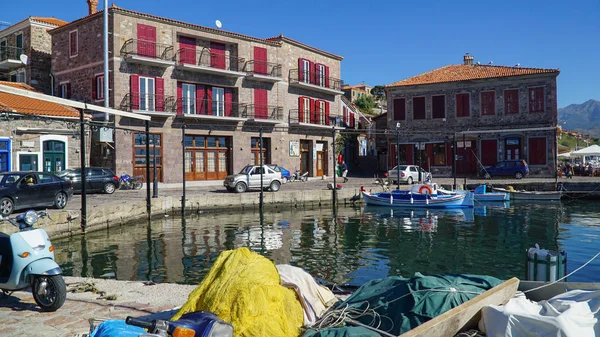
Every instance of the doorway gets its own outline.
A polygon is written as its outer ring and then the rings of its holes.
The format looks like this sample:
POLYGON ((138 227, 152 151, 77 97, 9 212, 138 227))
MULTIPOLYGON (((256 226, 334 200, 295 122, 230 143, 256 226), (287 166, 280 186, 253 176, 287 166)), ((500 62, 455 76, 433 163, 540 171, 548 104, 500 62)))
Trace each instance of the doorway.
POLYGON ((521 159, 521 153, 520 148, 521 148, 520 144, 521 144, 520 138, 516 137, 512 137, 510 138, 506 138, 505 141, 505 159, 508 160, 517 160, 521 159))
POLYGON ((309 176, 310 175, 312 163, 311 156, 312 145, 312 141, 308 140, 301 140, 300 143, 300 170, 303 172, 309 172, 309 176))
POLYGON ((43 142, 43 168, 44 172, 59 172, 65 169, 64 162, 65 164, 65 142, 60 141, 56 140, 49 140, 43 142))
POLYGON ((327 142, 319 142, 319 140, 316 144, 316 175, 317 177, 326 175, 328 171, 328 165, 327 148, 327 142))
POLYGON ((185 135, 185 168, 186 180, 223 180, 228 174, 229 170, 228 166, 230 154, 229 145, 231 141, 230 137, 215 136, 185 135))

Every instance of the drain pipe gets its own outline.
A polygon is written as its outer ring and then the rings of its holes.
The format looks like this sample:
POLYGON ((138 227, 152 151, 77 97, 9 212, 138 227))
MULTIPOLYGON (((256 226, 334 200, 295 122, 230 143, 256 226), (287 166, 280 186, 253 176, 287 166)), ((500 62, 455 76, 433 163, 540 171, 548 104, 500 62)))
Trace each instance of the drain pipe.
POLYGON ((49 74, 49 75, 51 82, 51 96, 54 96, 54 86, 55 80, 54 76, 51 71, 49 74))

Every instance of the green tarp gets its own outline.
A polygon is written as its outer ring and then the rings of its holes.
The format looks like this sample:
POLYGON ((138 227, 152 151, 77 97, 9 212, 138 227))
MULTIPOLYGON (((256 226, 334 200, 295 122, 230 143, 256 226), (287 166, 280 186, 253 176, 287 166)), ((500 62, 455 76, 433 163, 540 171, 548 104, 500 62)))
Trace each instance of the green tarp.
MULTIPOLYGON (((390 277, 370 281, 362 286, 346 300, 337 304, 335 308, 340 310, 346 307, 353 308, 358 310, 371 309, 382 317, 374 323, 372 314, 365 315, 353 318, 364 324, 370 325, 377 324, 379 329, 397 336, 453 308, 502 283, 498 278, 486 276, 459 274, 436 275, 426 276, 416 272, 412 278, 390 277)), ((325 328, 318 335, 312 334, 302 336, 321 337, 362 337, 362 334, 352 334, 348 331, 344 334, 330 334, 325 328)), ((379 335, 366 335, 370 337, 379 335)))

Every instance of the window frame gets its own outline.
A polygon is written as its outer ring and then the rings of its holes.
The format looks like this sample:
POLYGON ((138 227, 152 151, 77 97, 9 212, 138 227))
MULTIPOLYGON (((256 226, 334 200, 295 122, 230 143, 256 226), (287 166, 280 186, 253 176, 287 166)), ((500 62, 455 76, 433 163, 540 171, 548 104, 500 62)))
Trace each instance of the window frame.
POLYGON ((24 36, 22 31, 18 31, 20 32, 15 33, 15 47, 18 51, 20 48, 21 52, 17 54, 20 54, 18 55, 15 56, 19 57, 23 53, 24 47, 24 41, 23 36, 24 36), (21 41, 21 45, 19 48, 18 44, 19 36, 21 41))
POLYGON ((520 110, 519 101, 520 101, 519 96, 519 89, 517 88, 509 88, 511 89, 506 89, 503 91, 504 103, 504 115, 516 115, 520 114, 520 110), (516 102, 510 102, 507 100, 509 96, 508 97, 507 92, 515 92, 516 90, 516 102), (509 112, 509 104, 512 104, 516 106, 516 112, 509 112))
POLYGON ((442 95, 432 95, 431 97, 432 109, 431 107, 432 113, 432 119, 445 119, 446 117, 447 112, 446 105, 446 95, 444 94, 440 94, 442 95), (435 102, 434 97, 443 97, 443 102, 442 106, 443 110, 443 113, 441 117, 439 116, 436 117, 435 115, 434 102, 435 102))
POLYGON ((196 84, 192 83, 188 83, 182 82, 181 85, 182 97, 181 95, 182 103, 182 114, 196 114, 196 104, 197 98, 196 96, 197 88, 196 84), (188 96, 189 93, 192 93, 192 95, 188 96), (193 89, 190 92, 190 88, 193 89))
POLYGON ((78 55, 78 29, 73 30, 69 31, 69 47, 68 45, 69 51, 69 56, 70 58, 77 57, 78 55), (73 40, 72 42, 73 37, 73 33, 75 33, 75 41, 74 39, 75 45, 75 53, 73 53, 73 40))
POLYGON ((311 62, 310 61, 306 59, 302 59, 302 63, 303 69, 302 68, 303 74, 303 78, 302 82, 305 83, 311 83, 311 76, 312 70, 310 64, 311 66, 311 62))
POLYGON ((415 96, 413 97, 412 98, 412 116, 413 120, 425 120, 427 119, 426 112, 427 110, 426 105, 427 103, 426 96, 415 96), (415 99, 423 99, 423 114, 422 118, 416 118, 415 115, 415 99))
POLYGON ((456 118, 467 118, 471 116, 471 93, 467 92, 463 92, 455 94, 455 106, 456 118), (464 115, 464 114, 460 116, 457 114, 459 113, 458 106, 458 98, 459 94, 461 96, 466 95, 468 98, 467 103, 468 101, 468 104, 467 115, 464 115))
POLYGON ((70 99, 70 81, 66 81, 64 82, 60 82, 59 85, 59 91, 58 91, 60 99, 61 98, 70 99))
POLYGON ((496 116, 496 91, 494 90, 484 90, 486 91, 481 91, 480 96, 480 108, 481 116, 496 116), (484 101, 484 95, 486 96, 490 94, 493 94, 491 102, 484 101), (489 109, 483 109, 485 108, 483 107, 487 105, 487 103, 491 103, 491 107, 487 107, 493 112, 489 113, 490 112, 484 113, 484 112, 489 109))
POLYGON ((156 97, 155 99, 156 91, 156 78, 147 76, 139 76, 139 99, 140 101, 138 106, 140 111, 156 111, 156 97), (148 83, 152 82, 152 92, 148 92, 148 83), (144 92, 142 92, 142 84, 143 80, 145 83, 144 87, 144 92))
POLYGON ((225 117, 225 88, 223 87, 213 87, 211 88, 212 98, 213 96, 212 103, 212 109, 211 114, 214 116, 225 117), (222 92, 221 99, 220 101, 217 96, 216 98, 218 92, 222 92))
POLYGON ((105 97, 104 88, 104 73, 98 73, 94 75, 95 94, 94 100, 97 101, 103 101, 105 97))
POLYGON ((529 108, 528 109, 529 113, 544 113, 545 111, 545 87, 543 86, 537 86, 535 87, 529 87, 528 90, 528 104, 529 108), (536 95, 535 91, 541 89, 541 98, 536 100, 536 96, 533 101, 532 99, 532 91, 534 91, 534 95, 535 95, 536 95), (536 102, 541 105, 541 106, 540 110, 533 110, 538 108, 536 107, 532 107, 532 101, 536 106, 536 102))
POLYGON ((400 97, 398 98, 394 98, 392 101, 392 108, 394 109, 393 114, 393 120, 400 121, 405 121, 406 119, 406 105, 407 101, 406 97, 400 97), (404 100, 402 115, 400 116, 397 115, 396 108, 396 101, 401 101, 399 100, 404 100), (395 118, 397 117, 402 117, 399 119, 395 118))

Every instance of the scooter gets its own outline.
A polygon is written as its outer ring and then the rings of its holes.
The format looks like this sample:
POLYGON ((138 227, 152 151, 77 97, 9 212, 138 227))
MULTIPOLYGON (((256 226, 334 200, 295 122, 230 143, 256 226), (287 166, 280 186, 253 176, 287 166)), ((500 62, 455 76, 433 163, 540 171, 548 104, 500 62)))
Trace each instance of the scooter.
POLYGON ((58 310, 64 303, 66 298, 66 287, 60 268, 54 259, 54 249, 45 230, 41 229, 34 229, 33 226, 39 218, 48 216, 46 212, 37 212, 30 210, 23 214, 19 215, 15 218, 4 218, 0 215, 0 221, 5 219, 20 230, 10 235, 0 232, 0 289, 6 296, 14 291, 31 287, 34 299, 37 305, 44 311, 50 312, 58 310))
POLYGON ((295 170, 295 173, 292 173, 289 180, 291 182, 293 182, 297 180, 299 181, 306 182, 308 179, 308 171, 303 172, 299 170, 295 170))

